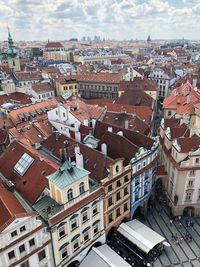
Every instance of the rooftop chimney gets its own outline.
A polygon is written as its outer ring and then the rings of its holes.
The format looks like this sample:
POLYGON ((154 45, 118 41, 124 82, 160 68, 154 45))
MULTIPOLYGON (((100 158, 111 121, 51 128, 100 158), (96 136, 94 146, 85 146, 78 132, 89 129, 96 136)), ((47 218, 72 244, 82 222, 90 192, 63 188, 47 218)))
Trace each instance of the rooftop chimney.
POLYGON ((193 79, 193 86, 194 88, 197 87, 197 79, 195 79, 197 78, 193 79))
POLYGON ((129 125, 129 121, 127 120, 125 120, 125 129, 128 129, 129 125))
POLYGON ((107 155, 107 144, 103 143, 102 145, 101 143, 101 152, 105 155, 107 155))
POLYGON ((81 136, 80 132, 75 132, 75 140, 78 140, 76 141, 81 142, 81 136))
POLYGON ((82 168, 84 167, 83 164, 83 156, 80 152, 80 149, 78 145, 76 148, 75 146, 75 154, 76 160, 76 164, 82 168))
POLYGON ((117 135, 123 136, 123 131, 120 131, 116 133, 119 134, 117 135))

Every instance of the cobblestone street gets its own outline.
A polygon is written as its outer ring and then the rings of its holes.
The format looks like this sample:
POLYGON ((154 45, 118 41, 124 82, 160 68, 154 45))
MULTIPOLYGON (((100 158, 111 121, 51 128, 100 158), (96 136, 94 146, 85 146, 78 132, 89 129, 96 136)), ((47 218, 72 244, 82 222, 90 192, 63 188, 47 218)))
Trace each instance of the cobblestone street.
POLYGON ((179 221, 173 221, 173 223, 170 223, 170 210, 166 205, 162 205, 162 212, 160 205, 158 205, 150 210, 149 211, 144 222, 145 224, 166 238, 171 247, 165 247, 165 248, 161 256, 154 262, 153 267, 168 267, 172 266, 181 267, 200 267, 200 218, 182 218, 179 225, 179 221), (192 226, 187 227, 187 221, 190 220, 194 224, 193 228, 192 226), (189 235, 191 240, 186 240, 186 233, 188 237, 189 235), (173 235, 177 237, 175 242, 173 239, 173 235))

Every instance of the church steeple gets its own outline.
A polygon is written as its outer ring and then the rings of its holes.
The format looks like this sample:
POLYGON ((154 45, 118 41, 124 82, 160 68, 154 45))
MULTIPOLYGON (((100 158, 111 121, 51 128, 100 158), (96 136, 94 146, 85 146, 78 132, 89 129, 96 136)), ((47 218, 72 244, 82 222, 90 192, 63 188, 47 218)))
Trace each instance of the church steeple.
POLYGON ((20 63, 18 54, 18 50, 15 46, 12 38, 10 32, 9 27, 8 30, 8 46, 7 55, 9 68, 13 71, 20 71, 21 67, 20 69, 20 63))
POLYGON ((150 35, 148 35, 147 42, 148 43, 152 42, 151 41, 150 35))
POLYGON ((13 39, 12 39, 9 28, 8 29, 8 40, 9 48, 13 47, 14 45, 13 39))
POLYGON ((7 52, 8 58, 13 58, 17 57, 18 52, 15 46, 14 45, 13 39, 12 39, 9 28, 8 29, 8 50, 7 52))

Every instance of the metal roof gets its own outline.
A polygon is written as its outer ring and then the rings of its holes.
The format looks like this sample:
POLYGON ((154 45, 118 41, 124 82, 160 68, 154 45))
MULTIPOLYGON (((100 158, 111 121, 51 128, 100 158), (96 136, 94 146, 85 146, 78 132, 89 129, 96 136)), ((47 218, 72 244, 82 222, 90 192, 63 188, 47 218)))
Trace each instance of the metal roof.
POLYGON ((77 181, 90 174, 88 171, 78 166, 73 163, 71 163, 68 161, 66 161, 57 171, 47 177, 52 183, 60 189, 64 188, 64 187, 69 185, 77 181))
POLYGON ((105 244, 101 246, 96 248, 93 247, 89 254, 86 257, 79 266, 80 267, 124 267, 128 267, 132 266, 130 265, 113 250, 107 245, 105 244))
POLYGON ((122 223, 119 227, 117 231, 125 237, 143 251, 148 254, 150 250, 154 248, 156 245, 165 241, 165 238, 160 235, 139 221, 135 219, 126 223, 122 223))

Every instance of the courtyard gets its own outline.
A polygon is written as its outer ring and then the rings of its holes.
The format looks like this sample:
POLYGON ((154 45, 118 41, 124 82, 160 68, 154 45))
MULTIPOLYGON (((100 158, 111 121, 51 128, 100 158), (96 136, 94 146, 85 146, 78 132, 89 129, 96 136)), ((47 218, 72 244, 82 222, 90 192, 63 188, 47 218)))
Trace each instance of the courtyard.
POLYGON ((164 198, 161 198, 158 203, 149 209, 147 214, 143 222, 158 233, 166 238, 171 247, 165 247, 164 251, 159 257, 152 265, 154 267, 168 267, 172 266, 181 267, 200 267, 200 218, 187 217, 175 218, 178 220, 171 220, 170 211, 166 204, 164 198))

